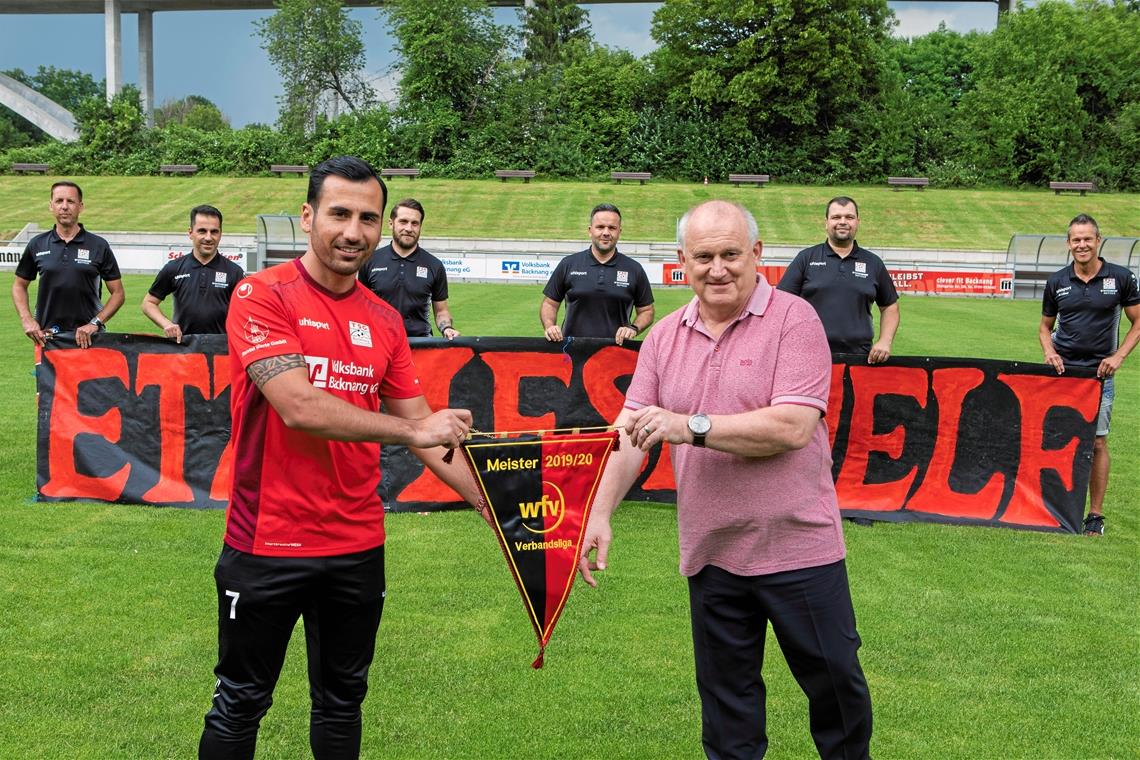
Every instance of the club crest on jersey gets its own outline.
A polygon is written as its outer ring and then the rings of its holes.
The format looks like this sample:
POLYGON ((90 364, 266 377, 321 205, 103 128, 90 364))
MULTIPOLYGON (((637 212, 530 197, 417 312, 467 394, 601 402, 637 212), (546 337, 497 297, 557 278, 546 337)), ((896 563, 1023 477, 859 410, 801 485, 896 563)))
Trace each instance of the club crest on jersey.
POLYGON ((350 340, 353 345, 369 348, 373 346, 370 328, 368 324, 356 322, 350 320, 348 324, 350 340))
POLYGON ((1102 280, 1102 292, 1108 294, 1114 294, 1118 291, 1114 277, 1107 277, 1102 280))
POLYGON ((866 262, 854 262, 854 271, 857 273, 866 273, 866 262))
POLYGON ((225 284, 228 278, 226 272, 215 272, 215 283, 220 283, 225 284))
POLYGON ((616 283, 628 283, 628 271, 618 270, 616 273, 616 283))
POLYGON ((252 344, 258 344, 264 342, 269 336, 269 332, 268 327, 255 321, 252 317, 249 317, 243 327, 244 336, 247 341, 252 344))
POLYGON ((416 273, 417 278, 428 278, 428 268, 423 266, 417 266, 416 273))
POLYGON ((77 260, 86 262, 90 260, 90 253, 89 249, 83 249, 79 248, 81 249, 77 249, 77 260))

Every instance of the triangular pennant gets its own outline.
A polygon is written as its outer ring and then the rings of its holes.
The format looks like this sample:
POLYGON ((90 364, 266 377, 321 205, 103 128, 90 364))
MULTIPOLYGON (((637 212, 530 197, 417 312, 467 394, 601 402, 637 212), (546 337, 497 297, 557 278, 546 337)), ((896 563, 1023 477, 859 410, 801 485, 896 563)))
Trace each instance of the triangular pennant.
POLYGON ((577 569, 581 543, 591 507, 608 456, 617 441, 617 431, 568 435, 522 435, 513 438, 469 441, 462 446, 488 505, 498 539, 538 638, 540 651, 531 667, 542 668, 545 648, 568 598, 577 569))

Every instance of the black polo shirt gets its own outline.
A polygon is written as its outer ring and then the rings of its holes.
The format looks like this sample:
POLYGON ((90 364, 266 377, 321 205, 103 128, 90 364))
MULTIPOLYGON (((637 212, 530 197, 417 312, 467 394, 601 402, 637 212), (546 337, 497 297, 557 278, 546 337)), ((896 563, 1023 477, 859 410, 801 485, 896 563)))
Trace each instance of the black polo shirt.
POLYGON ((360 273, 360 279, 364 284, 398 311, 403 318, 406 334, 410 337, 428 337, 432 336, 431 313, 431 303, 448 300, 448 291, 446 271, 440 260, 419 246, 407 257, 401 257, 390 243, 376 250, 360 273))
POLYGON ((653 304, 653 295, 648 278, 640 264, 633 259, 616 251, 604 265, 594 256, 591 247, 564 258, 559 262, 544 288, 543 295, 557 302, 567 302, 562 331, 565 337, 592 337, 613 339, 619 327, 632 325, 632 312, 634 307, 644 307, 653 304))
POLYGON ((878 256, 856 244, 846 257, 840 257, 826 241, 800 251, 784 273, 777 287, 781 290, 803 297, 814 307, 823 325, 832 352, 869 354, 874 340, 874 326, 871 310, 872 302, 883 309, 897 302, 898 295, 886 267, 878 256))
POLYGON ((43 330, 57 327, 61 331, 71 331, 90 322, 102 309, 102 282, 121 279, 121 274, 112 250, 105 239, 88 231, 80 224, 79 233, 66 245, 54 228, 29 240, 14 274, 26 280, 40 279, 34 316, 43 330))
POLYGON ((1117 350, 1121 308, 1140 304, 1140 293, 1136 275, 1124 267, 1100 259, 1101 270, 1086 284, 1076 275, 1073 262, 1051 275, 1046 282, 1042 308, 1043 316, 1057 318, 1052 338, 1055 349, 1067 365, 1094 367, 1117 350))
POLYGON ((178 324, 184 334, 221 334, 225 332, 225 325, 230 299, 239 281, 246 275, 241 266, 226 258, 219 251, 204 265, 191 253, 170 261, 160 270, 149 290, 149 294, 161 301, 173 292, 174 300, 173 321, 178 324))

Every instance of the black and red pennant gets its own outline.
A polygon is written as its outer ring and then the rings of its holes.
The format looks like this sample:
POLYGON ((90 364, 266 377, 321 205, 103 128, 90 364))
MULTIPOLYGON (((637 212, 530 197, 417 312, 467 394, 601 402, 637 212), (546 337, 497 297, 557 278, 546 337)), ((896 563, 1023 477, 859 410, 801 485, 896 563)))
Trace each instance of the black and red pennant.
POLYGON ((463 445, 490 510, 498 538, 539 642, 540 653, 531 667, 542 668, 545 650, 555 625, 566 604, 575 577, 583 536, 591 507, 605 464, 618 436, 616 430, 597 433, 525 435, 502 439, 474 440, 463 445))

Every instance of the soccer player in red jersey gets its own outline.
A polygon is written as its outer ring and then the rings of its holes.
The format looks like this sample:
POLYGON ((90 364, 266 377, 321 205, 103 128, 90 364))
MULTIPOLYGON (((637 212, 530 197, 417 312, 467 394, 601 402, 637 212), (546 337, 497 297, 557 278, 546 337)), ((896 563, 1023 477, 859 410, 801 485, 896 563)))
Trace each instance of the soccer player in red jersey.
POLYGON ((304 619, 311 695, 310 745, 316 758, 358 758, 361 738, 361 709, 385 595, 383 505, 378 495, 380 442, 407 445, 466 499, 479 503, 475 482, 466 467, 442 465, 443 454, 463 441, 473 421, 469 410, 446 409, 433 413, 422 394, 400 315, 357 281, 357 272, 377 248, 387 190, 370 165, 355 157, 336 157, 313 169, 300 223, 310 240, 304 256, 245 278, 234 293, 227 320, 231 378, 233 476, 223 549, 215 569, 219 620, 217 684, 199 747, 199 758, 253 758, 260 719, 268 710, 296 619, 304 619))

